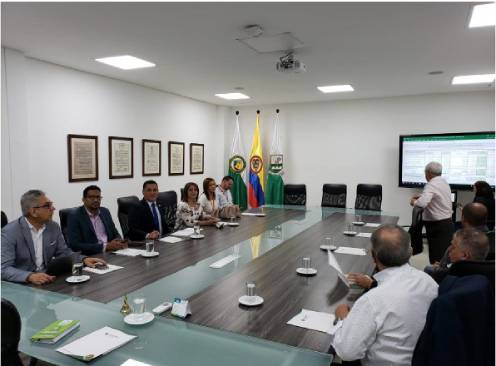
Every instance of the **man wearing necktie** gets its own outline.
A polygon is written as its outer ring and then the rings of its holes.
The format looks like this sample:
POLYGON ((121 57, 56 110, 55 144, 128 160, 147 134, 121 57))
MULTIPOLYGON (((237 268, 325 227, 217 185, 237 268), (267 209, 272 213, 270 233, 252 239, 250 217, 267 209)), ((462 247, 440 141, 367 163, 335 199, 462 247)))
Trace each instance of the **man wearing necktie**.
POLYGON ((157 201, 159 192, 158 185, 155 181, 149 180, 144 182, 143 187, 143 198, 139 204, 130 212, 128 221, 129 227, 129 238, 132 240, 157 239, 166 234, 170 231, 165 224, 163 219, 164 213, 161 204, 157 201))

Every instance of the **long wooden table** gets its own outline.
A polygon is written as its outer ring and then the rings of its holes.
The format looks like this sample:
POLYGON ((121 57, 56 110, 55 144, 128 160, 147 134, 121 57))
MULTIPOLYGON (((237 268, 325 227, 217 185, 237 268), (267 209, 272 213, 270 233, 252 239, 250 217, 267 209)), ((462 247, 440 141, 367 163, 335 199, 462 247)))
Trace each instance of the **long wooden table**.
POLYGON ((301 210, 264 208, 267 217, 258 217, 242 216, 238 221, 242 224, 238 227, 220 230, 213 227, 204 227, 205 238, 201 240, 188 239, 178 244, 172 244, 157 242, 155 246, 156 250, 160 252, 159 256, 154 258, 130 257, 106 253, 98 256, 111 263, 125 268, 102 276, 93 275, 90 281, 80 284, 70 285, 65 282, 66 276, 59 276, 54 283, 38 288, 96 301, 106 303, 140 288, 150 283, 174 273, 186 267, 190 266, 223 250, 275 227, 289 220, 297 220, 305 216, 305 212, 301 210))
MULTIPOLYGON (((336 213, 334 214, 251 262, 239 271, 235 272, 190 298, 192 315, 185 320, 192 323, 265 339, 293 346, 306 348, 321 352, 328 352, 330 345, 330 335, 285 324, 294 316, 300 312, 302 308, 317 311, 333 313, 338 303, 344 301, 349 289, 338 279, 336 270, 329 266, 327 253, 319 248, 323 237, 331 233, 339 245, 371 249, 370 238, 356 237, 348 237, 343 234, 346 224, 355 220, 355 215, 336 213), (238 303, 238 298, 245 294, 245 284, 249 281, 256 281, 256 293, 264 298, 262 306, 249 308, 238 303), (296 273, 296 268, 301 266, 301 257, 311 257, 312 266, 318 270, 317 276, 303 277, 296 273)), ((361 256, 334 254, 344 273, 353 272, 372 273, 374 266, 371 255, 361 256)), ((397 223, 397 216, 363 216, 364 221, 379 223, 397 223)), ((361 232, 373 232, 375 228, 363 227, 361 232)))

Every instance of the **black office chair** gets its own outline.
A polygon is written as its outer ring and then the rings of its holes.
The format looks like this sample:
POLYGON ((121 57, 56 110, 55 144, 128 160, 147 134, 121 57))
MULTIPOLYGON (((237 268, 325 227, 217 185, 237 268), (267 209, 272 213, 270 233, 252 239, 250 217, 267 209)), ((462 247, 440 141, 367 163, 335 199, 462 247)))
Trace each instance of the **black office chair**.
POLYGON ((6 215, 2 210, 1 213, 1 228, 2 228, 8 224, 8 219, 6 215))
POLYGON ((176 220, 177 202, 177 193, 174 191, 168 191, 164 192, 160 192, 158 197, 158 201, 165 211, 165 215, 164 219, 169 232, 171 232, 174 228, 176 220))
POLYGON ((466 276, 478 274, 482 275, 487 277, 492 286, 494 292, 495 286, 495 261, 481 261, 463 260, 452 264, 449 270, 448 274, 454 276, 466 276))
MULTIPOLYGON (((68 208, 59 210, 59 214, 61 230, 65 240, 68 244, 67 233, 68 217, 73 211, 77 209, 77 207, 72 207, 74 208, 68 208)), ((69 243, 68 246, 70 246, 69 243)))
POLYGON ((415 255, 421 253, 423 250, 423 239, 422 234, 423 222, 422 220, 423 208, 418 207, 414 206, 412 210, 412 222, 409 228, 408 232, 410 236, 411 240, 411 245, 413 252, 412 254, 415 255))
POLYGON ((357 187, 355 206, 355 209, 368 210, 381 211, 382 193, 382 185, 376 184, 358 184, 357 187))
POLYGON ((129 196, 125 197, 121 197, 117 199, 118 209, 118 219, 121 227, 122 233, 124 238, 127 238, 129 232, 128 217, 129 213, 134 206, 139 204, 139 198, 136 196, 129 196))
POLYGON ((21 318, 15 306, 9 301, 3 298, 1 300, 1 330, 2 334, 1 341, 1 361, 2 365, 17 366, 24 366, 19 356, 18 347, 21 331, 21 318))
POLYGON ((486 234, 489 240, 489 249, 490 247, 488 254, 486 258, 486 260, 490 260, 494 261, 495 259, 495 231, 490 231, 486 233, 486 234))
POLYGON ((291 205, 306 205, 306 184, 284 184, 284 204, 291 205))
POLYGON ((330 207, 345 208, 346 206, 347 190, 347 186, 344 184, 323 184, 323 190, 321 206, 324 207, 330 207))

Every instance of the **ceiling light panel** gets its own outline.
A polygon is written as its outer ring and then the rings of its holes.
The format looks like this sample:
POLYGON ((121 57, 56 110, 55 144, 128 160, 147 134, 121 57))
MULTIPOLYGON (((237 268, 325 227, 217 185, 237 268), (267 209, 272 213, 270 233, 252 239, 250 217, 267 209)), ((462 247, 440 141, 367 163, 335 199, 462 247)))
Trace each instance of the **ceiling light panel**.
POLYGON ((472 10, 471 21, 470 19, 469 28, 481 27, 490 26, 496 26, 496 3, 490 3, 486 4, 475 5, 472 10))
POLYGON ((347 84, 345 85, 338 85, 322 86, 318 86, 317 89, 323 93, 331 93, 346 92, 350 92, 354 91, 353 87, 351 85, 347 84))
POLYGON ((142 59, 137 58, 133 56, 127 55, 123 55, 121 56, 117 56, 101 58, 95 59, 95 61, 99 62, 115 67, 125 70, 154 67, 157 65, 142 59))
POLYGON ((222 94, 215 94, 215 96, 223 99, 230 100, 251 99, 250 98, 250 97, 244 94, 240 93, 226 93, 222 94))
POLYGON ((452 85, 457 85, 476 84, 485 83, 485 84, 494 82, 495 78, 495 74, 483 74, 479 75, 467 75, 455 76, 452 80, 452 85))

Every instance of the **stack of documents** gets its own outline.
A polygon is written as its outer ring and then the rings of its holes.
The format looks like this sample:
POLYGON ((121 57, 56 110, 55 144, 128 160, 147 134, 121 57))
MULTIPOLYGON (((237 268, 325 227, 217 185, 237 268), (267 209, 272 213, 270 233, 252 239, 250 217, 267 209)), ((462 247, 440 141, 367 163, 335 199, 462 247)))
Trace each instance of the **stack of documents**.
POLYGON ((362 232, 364 233, 361 233, 357 234, 357 237, 361 237, 370 238, 372 235, 372 233, 362 232))
POLYGON ((341 321, 334 325, 333 324, 335 317, 333 314, 302 309, 302 311, 287 322, 287 324, 309 329, 315 330, 327 333, 332 335, 341 325, 341 321))
POLYGON ((109 327, 104 327, 57 349, 58 353, 59 352, 84 361, 89 361, 94 359, 101 355, 108 353, 117 348, 127 343, 137 337, 109 327))
POLYGON ((172 236, 168 236, 160 239, 158 239, 162 242, 171 243, 175 243, 180 242, 184 239, 172 236))
POLYGON ((110 264, 107 264, 108 269, 101 269, 88 267, 84 267, 83 270, 89 272, 95 273, 98 274, 103 274, 115 271, 124 268, 121 266, 114 265, 110 264))
POLYGON ((192 228, 185 228, 187 229, 180 230, 173 233, 171 235, 178 237, 189 237, 194 234, 194 229, 192 228))
POLYGON ((80 320, 57 320, 41 330, 32 336, 31 340, 35 342, 42 343, 53 344, 72 331, 80 326, 80 320))
POLYGON ((368 223, 364 226, 369 227, 375 227, 373 228, 378 227, 382 224, 378 223, 368 223))
POLYGON ((125 248, 127 249, 123 249, 115 251, 112 253, 116 254, 128 256, 132 256, 133 257, 141 255, 147 251, 142 249, 141 249, 125 248))
POLYGON ((262 212, 254 213, 248 212, 244 212, 240 215, 249 216, 255 216, 262 217, 266 216, 266 214, 262 212))

